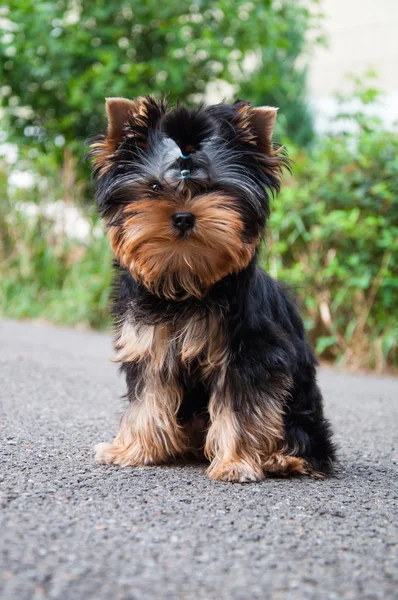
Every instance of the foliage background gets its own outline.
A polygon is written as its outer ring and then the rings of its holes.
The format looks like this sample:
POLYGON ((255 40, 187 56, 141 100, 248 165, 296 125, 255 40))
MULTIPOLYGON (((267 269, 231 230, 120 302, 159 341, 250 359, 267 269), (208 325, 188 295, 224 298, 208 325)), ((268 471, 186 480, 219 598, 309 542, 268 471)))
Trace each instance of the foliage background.
POLYGON ((79 153, 81 140, 98 131, 105 96, 121 96, 132 97, 146 94, 151 90, 167 95, 172 102, 179 101, 190 103, 201 100, 208 84, 220 79, 234 86, 236 92, 260 105, 266 101, 281 107, 283 130, 299 143, 307 142, 312 136, 311 117, 304 100, 306 63, 299 67, 296 59, 306 51, 305 34, 310 27, 314 30, 317 20, 316 13, 311 13, 306 2, 290 2, 277 0, 255 1, 171 0, 167 2, 126 0, 88 2, 67 0, 55 1, 11 0, 6 15, 9 31, 0 44, 1 80, 9 93, 3 92, 3 104, 7 109, 12 137, 25 144, 27 136, 49 151, 62 144, 61 135, 67 144, 79 153))
MULTIPOLYGON (((211 98, 222 85, 223 93, 250 99, 255 104, 273 104, 280 107, 276 136, 286 143, 294 160, 293 176, 286 176, 284 191, 274 202, 268 238, 262 253, 263 267, 296 288, 311 339, 319 355, 354 368, 367 367, 381 371, 397 363, 398 133, 383 130, 382 124, 360 110, 345 116, 340 134, 323 139, 315 136, 306 98, 306 71, 312 45, 322 43, 318 2, 276 0, 237 2, 198 0, 160 2, 59 0, 53 1, 12 0, 0 9, 1 100, 0 153, 0 308, 4 315, 33 318, 40 317, 54 322, 103 328, 108 326, 108 302, 112 271, 108 244, 91 202, 92 191, 87 168, 82 161, 86 138, 103 127, 103 96, 136 96, 151 91, 188 104, 211 98)), ((357 107, 377 101, 377 91, 356 81, 357 107)), ((341 98, 343 113, 349 99, 341 98)))

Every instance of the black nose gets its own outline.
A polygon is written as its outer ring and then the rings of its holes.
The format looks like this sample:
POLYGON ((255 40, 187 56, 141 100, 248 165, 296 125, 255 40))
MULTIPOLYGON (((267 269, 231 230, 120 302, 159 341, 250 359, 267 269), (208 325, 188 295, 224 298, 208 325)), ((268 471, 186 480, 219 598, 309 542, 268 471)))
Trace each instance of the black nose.
POLYGON ((195 217, 192 213, 186 212, 180 212, 173 214, 172 219, 174 226, 182 232, 192 229, 195 223, 195 217))

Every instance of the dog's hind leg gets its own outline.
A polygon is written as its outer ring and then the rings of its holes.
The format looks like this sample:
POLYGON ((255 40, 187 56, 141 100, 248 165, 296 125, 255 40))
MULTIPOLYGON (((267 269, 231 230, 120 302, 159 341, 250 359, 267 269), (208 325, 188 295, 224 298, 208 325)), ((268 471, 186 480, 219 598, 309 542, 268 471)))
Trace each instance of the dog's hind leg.
POLYGON ((328 420, 324 418, 322 396, 316 381, 314 368, 303 367, 296 377, 289 404, 284 416, 285 438, 285 449, 288 454, 303 458, 307 466, 307 473, 314 476, 321 476, 333 473, 333 465, 336 459, 336 450, 332 438, 331 428, 328 420))

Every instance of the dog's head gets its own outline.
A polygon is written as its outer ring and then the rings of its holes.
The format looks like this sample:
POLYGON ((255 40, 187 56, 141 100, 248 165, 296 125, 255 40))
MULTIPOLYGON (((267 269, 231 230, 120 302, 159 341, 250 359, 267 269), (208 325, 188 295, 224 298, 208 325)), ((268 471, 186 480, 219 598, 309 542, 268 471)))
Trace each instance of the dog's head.
POLYGON ((279 189, 281 169, 287 160, 279 150, 275 150, 271 140, 277 109, 270 107, 255 108, 243 100, 231 105, 222 104, 190 110, 180 106, 168 112, 165 103, 149 97, 141 97, 135 100, 113 98, 107 99, 108 131, 93 143, 91 153, 98 182, 97 202, 107 225, 112 249, 119 263, 130 270, 132 276, 154 293, 174 300, 190 296, 202 297, 213 284, 231 273, 239 272, 250 263, 262 238, 269 209, 268 193, 279 189))

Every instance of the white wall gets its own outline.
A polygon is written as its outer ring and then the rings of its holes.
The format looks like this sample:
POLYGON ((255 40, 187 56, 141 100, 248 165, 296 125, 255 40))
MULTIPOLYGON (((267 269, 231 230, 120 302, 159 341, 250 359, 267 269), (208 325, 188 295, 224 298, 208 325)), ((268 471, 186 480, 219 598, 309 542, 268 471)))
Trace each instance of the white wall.
POLYGON ((389 125, 398 120, 398 0, 322 0, 321 7, 326 16, 324 23, 324 30, 328 39, 328 48, 317 48, 310 64, 309 83, 310 98, 317 114, 317 129, 322 130, 327 129, 327 117, 337 109, 332 97, 335 91, 348 92, 353 85, 344 77, 349 73, 360 75, 370 68, 374 68, 379 75, 375 85, 386 94, 377 111, 389 125))

